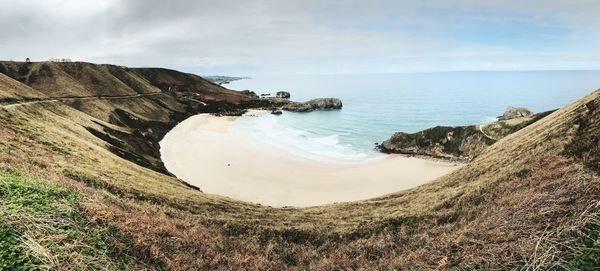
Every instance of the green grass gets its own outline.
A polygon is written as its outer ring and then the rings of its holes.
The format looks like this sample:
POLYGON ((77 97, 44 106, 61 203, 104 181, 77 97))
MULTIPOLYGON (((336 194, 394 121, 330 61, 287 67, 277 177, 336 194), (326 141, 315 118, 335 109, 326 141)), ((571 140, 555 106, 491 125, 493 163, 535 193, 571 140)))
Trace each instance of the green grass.
MULTIPOLYGON (((576 255, 569 263, 569 269, 576 270, 597 270, 600 266, 600 221, 596 216, 587 226, 584 232, 584 235, 575 246, 576 250, 576 255)), ((600 209, 598 208, 591 211, 596 214, 600 213, 600 209)))
POLYGON ((43 180, 38 180, 27 177, 17 169, 10 172, 0 172, 0 270, 119 270, 125 268, 132 259, 125 256, 116 256, 105 238, 109 233, 109 229, 91 224, 86 218, 78 204, 78 200, 75 192, 43 180))

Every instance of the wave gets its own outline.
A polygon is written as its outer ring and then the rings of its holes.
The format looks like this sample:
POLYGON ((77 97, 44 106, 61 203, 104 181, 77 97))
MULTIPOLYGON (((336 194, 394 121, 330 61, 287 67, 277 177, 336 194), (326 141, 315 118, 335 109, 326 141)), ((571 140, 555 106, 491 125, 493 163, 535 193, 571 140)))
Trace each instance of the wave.
POLYGON ((310 159, 321 160, 347 162, 356 162, 379 156, 374 152, 369 152, 357 149, 351 144, 342 142, 339 134, 320 134, 311 129, 311 131, 289 127, 284 124, 285 120, 282 116, 275 116, 268 114, 257 117, 243 117, 238 119, 230 126, 232 130, 240 135, 253 137, 252 139, 261 141, 286 150, 296 155, 310 159))

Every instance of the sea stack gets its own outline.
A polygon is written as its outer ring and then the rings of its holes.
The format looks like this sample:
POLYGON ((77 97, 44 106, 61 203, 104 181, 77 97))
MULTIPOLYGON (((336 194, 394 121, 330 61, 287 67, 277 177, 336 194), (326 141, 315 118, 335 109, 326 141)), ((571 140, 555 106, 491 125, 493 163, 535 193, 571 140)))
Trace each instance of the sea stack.
POLYGON ((336 98, 319 98, 317 99, 313 99, 306 102, 291 102, 282 107, 282 109, 287 111, 302 112, 308 112, 318 110, 322 110, 341 109, 343 105, 340 99, 336 98))
POLYGON ((508 106, 503 115, 498 117, 497 116, 498 120, 506 120, 518 118, 523 117, 532 116, 533 114, 531 111, 526 108, 522 107, 516 107, 508 106))
POLYGON ((291 96, 289 92, 285 91, 279 91, 276 93, 276 97, 278 98, 289 99, 291 96))

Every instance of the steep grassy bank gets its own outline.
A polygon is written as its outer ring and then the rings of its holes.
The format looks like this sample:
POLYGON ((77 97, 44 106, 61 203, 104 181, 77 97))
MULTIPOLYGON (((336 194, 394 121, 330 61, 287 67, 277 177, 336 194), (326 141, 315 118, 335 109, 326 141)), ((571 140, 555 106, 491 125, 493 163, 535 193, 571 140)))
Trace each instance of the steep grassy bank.
MULTIPOLYGON (((77 197, 78 211, 93 228, 110 229, 109 234, 99 236, 107 245, 107 254, 115 250, 119 256, 106 258, 114 270, 129 264, 137 268, 181 270, 208 269, 286 270, 389 269, 495 269, 595 267, 597 211, 600 194, 600 175, 595 166, 599 158, 595 142, 598 142, 600 90, 499 140, 484 150, 470 163, 458 170, 423 186, 365 201, 305 208, 273 208, 245 203, 216 195, 207 194, 187 186, 175 178, 115 152, 114 147, 151 161, 148 150, 152 145, 132 144, 128 137, 160 135, 155 123, 177 123, 177 113, 192 114, 194 105, 205 108, 201 103, 184 101, 198 93, 196 100, 206 102, 210 96, 238 96, 225 90, 212 95, 199 84, 185 83, 175 71, 154 70, 133 73, 161 91, 157 96, 130 96, 119 98, 57 100, 29 103, 5 102, 0 109, 0 169, 7 172, 17 167, 35 178, 43 178, 58 188, 73 192, 77 197), (94 130, 115 138, 107 139, 94 134, 94 130), (130 146, 118 146, 118 141, 127 142, 130 146), (186 93, 187 86, 199 88, 186 93), (151 123, 146 128, 139 123, 151 123), (124 133, 119 138, 112 133, 124 133), (107 127, 117 132, 106 132, 107 127)), ((7 76, 8 83, 0 87, 0 95, 16 95, 15 86, 49 96, 42 85, 27 84, 7 76)), ((252 100, 245 100, 214 100, 223 111, 252 105, 252 100)), ((78 78, 90 78, 84 68, 78 78)), ((68 264, 59 264, 55 269, 70 269, 68 264)), ((92 69, 104 69, 101 65, 86 64, 92 69)), ((112 89, 111 94, 122 96, 118 90, 112 89)))

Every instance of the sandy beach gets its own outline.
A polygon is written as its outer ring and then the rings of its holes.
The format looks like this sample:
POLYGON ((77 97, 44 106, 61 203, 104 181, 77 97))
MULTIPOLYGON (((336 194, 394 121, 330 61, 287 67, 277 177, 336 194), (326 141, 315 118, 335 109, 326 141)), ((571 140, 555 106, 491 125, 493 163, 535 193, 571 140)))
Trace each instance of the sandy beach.
POLYGON ((162 159, 168 170, 179 178, 200 188, 203 192, 222 195, 241 200, 273 206, 294 206, 301 207, 366 199, 414 187, 446 174, 460 166, 456 164, 397 155, 391 155, 362 162, 341 162, 314 160, 295 155, 281 148, 243 136, 230 130, 230 124, 238 117, 217 117, 206 114, 191 117, 178 125, 160 142, 162 159))

